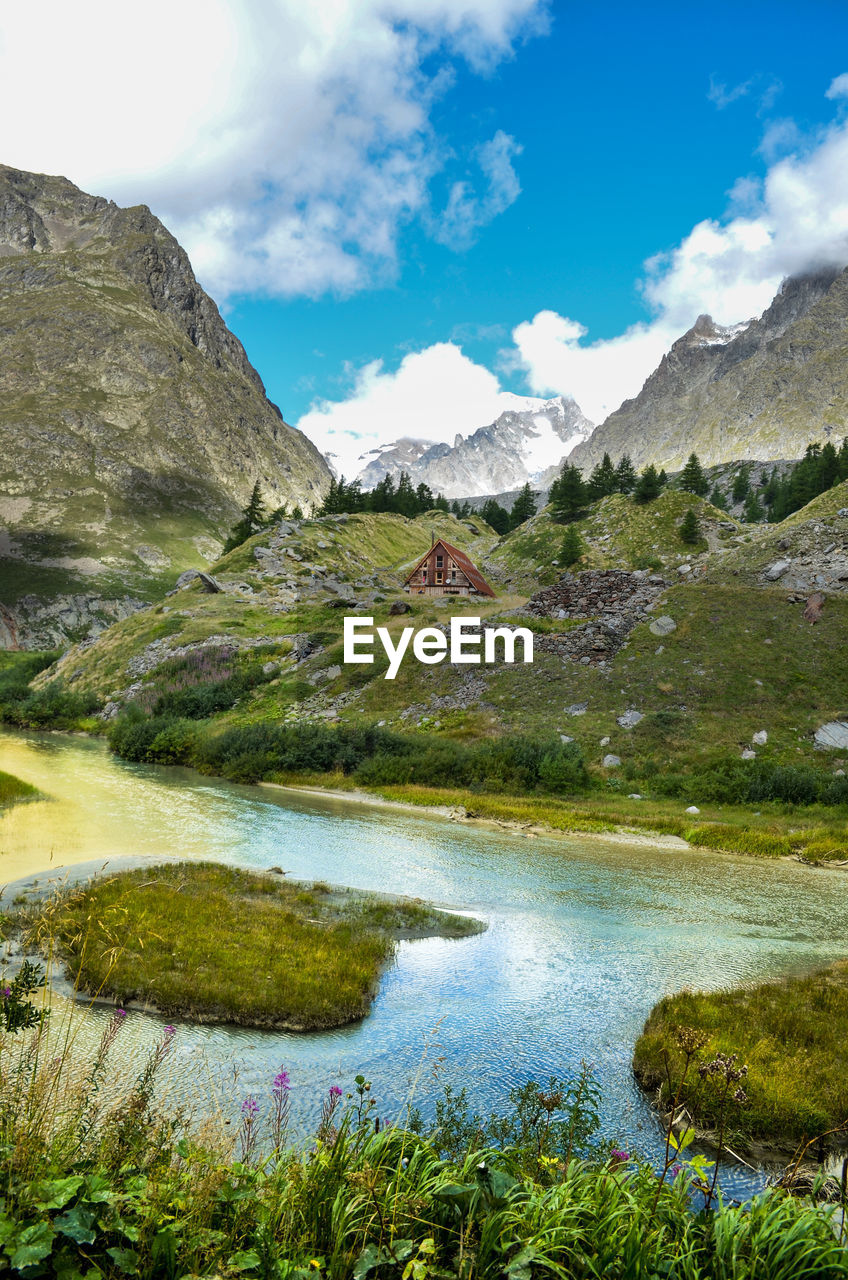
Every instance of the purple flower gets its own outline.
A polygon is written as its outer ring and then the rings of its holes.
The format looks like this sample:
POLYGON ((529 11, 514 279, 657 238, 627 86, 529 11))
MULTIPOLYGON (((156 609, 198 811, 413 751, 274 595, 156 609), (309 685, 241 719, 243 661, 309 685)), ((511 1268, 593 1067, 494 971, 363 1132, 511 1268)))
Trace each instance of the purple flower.
POLYGON ((670 1171, 672 1178, 676 1178, 682 1170, 682 1166, 678 1163, 677 1163, 672 1166, 670 1171))
POLYGON ((3 993, 4 997, 8 997, 11 996, 11 988, 7 986, 7 987, 4 988, 3 993))
POLYGON ((241 1112, 251 1120, 256 1115, 259 1109, 259 1105, 256 1099, 253 1095, 248 1095, 243 1101, 241 1105, 241 1112))
POLYGON ((273 1082, 273 1089, 276 1091, 287 1091, 291 1088, 289 1075, 282 1067, 273 1082))
POLYGON ((126 1011, 122 1008, 118 1008, 115 1012, 115 1017, 122 1019, 127 1016, 126 1011))
POLYGON ((164 1027, 164 1034, 169 1037, 171 1037, 176 1034, 176 1026, 169 1024, 164 1027))
POLYGON ((613 1148, 611 1151, 610 1156, 611 1160, 620 1163, 626 1162, 630 1159, 629 1154, 627 1151, 621 1149, 613 1148))
POLYGON ((329 1097, 334 1100, 342 1097, 342 1089, 336 1085, 332 1085, 329 1090, 329 1097))

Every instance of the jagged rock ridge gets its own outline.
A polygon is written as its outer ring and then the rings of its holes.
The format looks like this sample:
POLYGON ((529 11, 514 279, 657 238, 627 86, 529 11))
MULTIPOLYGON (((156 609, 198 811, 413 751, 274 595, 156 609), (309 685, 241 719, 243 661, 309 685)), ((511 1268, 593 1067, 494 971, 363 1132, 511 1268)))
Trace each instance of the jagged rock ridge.
POLYGON ((387 473, 397 478, 403 470, 408 472, 415 486, 423 481, 436 493, 440 492, 447 497, 477 497, 519 488, 527 482, 547 485, 556 473, 563 459, 581 442, 587 439, 593 427, 573 399, 564 397, 544 401, 516 397, 516 408, 504 411, 494 423, 478 429, 466 437, 458 435, 452 445, 405 438, 375 451, 359 475, 365 489, 373 488, 387 473))
POLYGON ((145 205, 127 209, 79 190, 65 178, 29 174, 0 165, 0 601, 20 624, 19 643, 27 644, 27 618, 39 615, 39 634, 68 635, 67 619, 78 619, 73 638, 96 630, 97 601, 142 601, 160 593, 160 584, 189 566, 212 561, 257 478, 270 505, 316 503, 329 480, 329 468, 311 442, 284 421, 238 341, 196 279, 184 250, 145 205), (55 602, 56 626, 50 633, 50 602, 55 602), (85 597, 85 609, 67 605, 85 597))
POLYGON ((651 463, 678 471, 694 449, 705 466, 740 458, 759 460, 800 457, 810 440, 842 439, 848 418, 848 272, 829 268, 785 281, 770 307, 758 319, 725 329, 704 315, 673 345, 635 399, 629 400, 597 427, 588 441, 576 447, 571 460, 588 470, 608 451, 614 460, 628 452, 638 468, 651 463))

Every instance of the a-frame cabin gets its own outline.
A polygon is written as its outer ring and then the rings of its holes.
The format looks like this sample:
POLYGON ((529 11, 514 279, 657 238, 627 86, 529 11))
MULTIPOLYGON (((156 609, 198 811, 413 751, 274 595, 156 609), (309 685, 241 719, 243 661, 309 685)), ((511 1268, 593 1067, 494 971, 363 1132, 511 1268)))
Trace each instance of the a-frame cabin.
POLYGON ((443 539, 438 539, 417 563, 405 580, 404 587, 411 594, 439 596, 444 595, 480 595, 494 597, 495 593, 466 554, 443 539))

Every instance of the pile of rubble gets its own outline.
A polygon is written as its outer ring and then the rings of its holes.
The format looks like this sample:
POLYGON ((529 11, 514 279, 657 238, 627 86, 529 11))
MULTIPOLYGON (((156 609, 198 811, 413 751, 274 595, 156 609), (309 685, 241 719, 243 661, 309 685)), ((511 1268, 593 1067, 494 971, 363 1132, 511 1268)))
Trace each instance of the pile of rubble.
POLYGON ((555 586, 544 589, 532 597, 523 611, 541 617, 560 620, 571 619, 587 619, 586 624, 555 634, 536 635, 535 644, 539 650, 561 654, 585 665, 601 664, 618 651, 635 625, 650 614, 658 597, 666 590, 668 583, 660 576, 642 571, 598 570, 585 572, 576 576, 565 574, 555 586))

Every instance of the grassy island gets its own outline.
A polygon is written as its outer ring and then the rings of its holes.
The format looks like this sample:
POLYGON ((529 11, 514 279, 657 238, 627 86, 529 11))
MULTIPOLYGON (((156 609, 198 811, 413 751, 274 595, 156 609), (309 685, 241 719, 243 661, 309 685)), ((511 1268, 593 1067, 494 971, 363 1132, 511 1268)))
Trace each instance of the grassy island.
MULTIPOLYGON (((779 1153, 848 1123, 848 960, 805 977, 795 977, 744 988, 708 993, 685 991, 664 998, 652 1010, 634 1052, 634 1072, 645 1090, 661 1090, 664 1104, 677 1095, 698 1126, 714 1130, 720 1122, 720 1091, 697 1069, 720 1055, 738 1054, 738 1063, 749 1068, 742 1083, 746 1101, 727 1110, 727 1120, 735 1135, 751 1144, 772 1148, 779 1153), (687 1050, 700 1042, 681 1088, 687 1050)), ((824 1142, 824 1148, 848 1146, 848 1128, 824 1142)))
POLYGON ((380 972, 391 959, 396 940, 430 936, 461 937, 480 932, 481 922, 438 910, 426 904, 312 884, 286 882, 279 877, 212 863, 178 863, 121 872, 66 894, 39 914, 41 933, 48 929, 78 986, 87 992, 151 1004, 165 1014, 203 1021, 303 1030, 335 1027, 363 1017, 369 1010, 380 972))
POLYGON ((22 800, 34 798, 38 793, 37 788, 7 772, 0 771, 0 810, 22 800))

